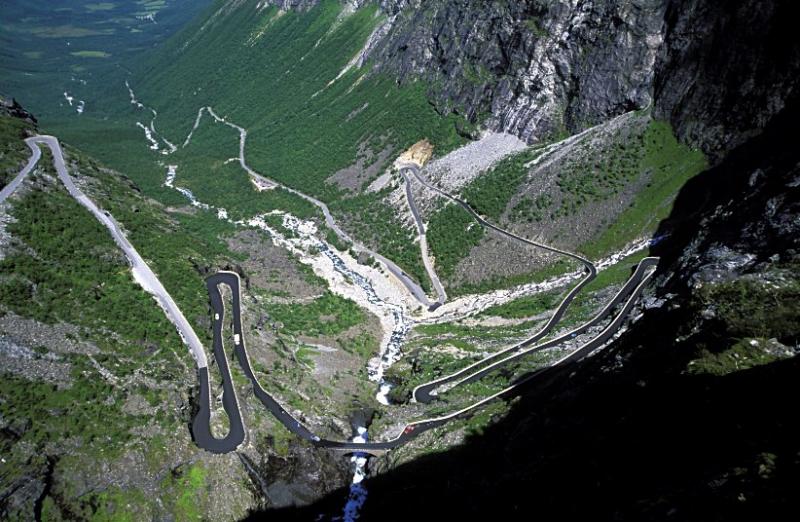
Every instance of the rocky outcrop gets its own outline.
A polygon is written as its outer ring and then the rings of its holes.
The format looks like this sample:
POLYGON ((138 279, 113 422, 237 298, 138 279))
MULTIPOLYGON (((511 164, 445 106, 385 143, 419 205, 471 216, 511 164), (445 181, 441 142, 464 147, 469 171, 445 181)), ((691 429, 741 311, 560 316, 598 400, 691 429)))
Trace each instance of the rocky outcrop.
MULTIPOLYGON (((795 491, 800 464, 797 459, 800 422, 790 401, 798 392, 800 325, 800 155, 794 141, 800 130, 800 107, 795 99, 766 125, 763 133, 733 150, 716 166, 686 184, 666 225, 674 232, 655 248, 661 258, 655 287, 643 301, 648 311, 608 348, 580 362, 542 373, 513 405, 509 415, 449 451, 429 453, 405 464, 381 461, 389 470, 365 481, 369 496, 361 514, 365 519, 410 520, 423 509, 427 518, 524 520, 534 513, 542 519, 651 520, 729 520, 776 519, 799 508, 795 491), (702 299, 710 289, 713 300, 702 299)), ((269 520, 303 520, 321 512, 335 512, 345 491, 305 508, 269 512, 269 520)))
POLYGON ((313 7, 319 3, 319 0, 260 0, 258 4, 258 8, 270 5, 273 5, 281 9, 286 10, 292 9, 297 10, 305 11, 313 7))
POLYGON ((800 131, 800 96, 794 96, 787 108, 772 119, 763 133, 733 150, 720 164, 688 182, 681 191, 671 217, 662 223, 660 232, 671 231, 670 238, 655 248, 657 254, 661 256, 664 275, 660 284, 664 291, 689 295, 706 285, 730 281, 770 271, 772 266, 800 263, 800 155, 793 141, 800 131))
POLYGON ((0 95, 0 114, 5 115, 24 120, 34 125, 37 125, 37 119, 20 105, 14 98, 6 98, 0 95))

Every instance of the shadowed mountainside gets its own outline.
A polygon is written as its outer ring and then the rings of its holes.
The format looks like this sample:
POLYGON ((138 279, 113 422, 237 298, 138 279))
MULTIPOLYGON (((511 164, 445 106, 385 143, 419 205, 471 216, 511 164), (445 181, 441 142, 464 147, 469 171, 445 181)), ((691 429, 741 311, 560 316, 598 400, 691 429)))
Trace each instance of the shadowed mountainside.
MULTIPOLYGON (((647 520, 672 518, 685 520, 777 519, 798 507, 791 489, 800 479, 800 423, 789 401, 799 390, 800 361, 796 358, 753 367, 744 360, 704 371, 694 369, 708 360, 720 361, 738 338, 770 337, 790 347, 798 344, 800 317, 797 306, 799 152, 791 144, 800 129, 800 112, 795 102, 770 124, 764 133, 733 151, 725 161, 685 185, 669 218, 661 226, 672 234, 656 248, 662 258, 656 294, 667 302, 652 309, 615 344, 600 355, 544 375, 520 398, 508 416, 452 451, 426 456, 368 480, 369 498, 363 510, 364 519, 403 520, 440 513, 450 519, 484 517, 513 519, 585 516, 602 520, 647 520), (778 267, 788 268, 790 284, 768 294, 750 293, 750 306, 770 312, 754 330, 724 314, 724 302, 704 303, 702 292, 746 281, 767 280, 778 267)), ((307 508, 268 512, 271 519, 311 520, 321 513, 332 514, 341 509, 343 491, 307 508)))

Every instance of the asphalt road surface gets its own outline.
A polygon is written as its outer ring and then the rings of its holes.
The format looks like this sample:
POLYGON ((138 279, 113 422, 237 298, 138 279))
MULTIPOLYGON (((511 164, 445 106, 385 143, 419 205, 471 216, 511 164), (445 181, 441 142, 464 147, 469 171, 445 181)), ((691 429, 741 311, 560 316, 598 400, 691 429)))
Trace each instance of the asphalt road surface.
POLYGON ((407 201, 418 230, 422 261, 431 280, 438 297, 437 301, 440 305, 445 303, 447 299, 446 293, 433 264, 429 257, 426 230, 423 220, 414 198, 410 180, 404 169, 400 171, 404 181, 407 201))
POLYGON ((614 309, 635 291, 639 283, 645 276, 646 272, 658 264, 659 258, 649 257, 642 260, 637 266, 635 271, 628 281, 606 305, 603 309, 590 320, 576 328, 558 337, 546 342, 524 350, 521 349, 529 347, 546 335, 552 328, 553 317, 546 327, 531 338, 517 345, 510 350, 505 350, 481 361, 472 367, 462 370, 444 378, 437 380, 435 385, 431 387, 429 383, 416 388, 413 395, 418 402, 429 403, 433 398, 430 391, 449 382, 456 381, 455 385, 460 385, 474 382, 491 372, 516 360, 525 356, 551 348, 567 342, 595 327, 608 317, 614 309))
POLYGON ((240 150, 239 161, 241 166, 252 176, 258 180, 287 191, 298 196, 319 208, 323 213, 326 223, 342 241, 352 244, 355 250, 363 252, 371 256, 383 264, 409 291, 419 303, 432 310, 438 307, 441 303, 430 300, 425 292, 417 282, 391 260, 357 242, 339 226, 326 204, 315 198, 256 172, 247 165, 244 154, 247 135, 247 130, 221 117, 210 107, 205 107, 209 114, 217 121, 237 130, 240 135, 240 150))
POLYGON ((32 151, 32 155, 25 167, 23 169, 9 184, 0 191, 0 204, 4 202, 18 187, 37 164, 41 156, 41 149, 30 141, 26 140, 27 144, 32 151))
MULTIPOLYGON (((252 369, 247 352, 241 320, 241 284, 238 274, 231 272, 220 272, 208 278, 207 283, 214 321, 214 354, 222 372, 224 390, 223 405, 229 416, 231 428, 230 433, 223 439, 216 439, 210 434, 209 425, 210 400, 207 370, 201 371, 201 407, 193 424, 195 441, 201 447, 215 453, 225 453, 233 450, 244 440, 244 428, 232 385, 223 343, 222 329, 224 324, 225 310, 219 287, 226 284, 231 289, 232 301, 232 323, 231 336, 234 340, 234 353, 245 376, 250 380, 255 395, 270 412, 291 432, 315 446, 353 453, 380 453, 403 445, 420 434, 456 419, 468 416, 491 401, 514 395, 521 387, 548 369, 580 359, 605 344, 618 332, 652 274, 647 270, 657 264, 657 258, 647 258, 641 262, 623 288, 606 307, 606 313, 622 303, 622 307, 601 333, 565 357, 545 368, 530 373, 522 377, 505 389, 470 406, 444 416, 426 419, 409 423, 398 436, 390 440, 361 443, 323 439, 313 433, 261 387, 252 369)), ((545 349, 556 345, 572 337, 568 334, 536 348, 545 349)), ((585 330, 600 321, 596 318, 580 328, 585 330)), ((524 354, 519 354, 502 363, 506 364, 524 354)), ((485 368, 477 378, 494 368, 485 368)))
POLYGON ((556 346, 586 332, 606 319, 610 314, 635 288, 637 281, 643 277, 646 271, 658 264, 658 258, 649 257, 642 260, 629 280, 607 304, 602 310, 589 321, 559 337, 545 343, 529 348, 537 342, 548 335, 562 318, 575 295, 571 293, 562 301, 548 321, 536 334, 520 343, 491 355, 475 363, 449 375, 421 385, 415 388, 412 395, 417 402, 428 403, 434 399, 433 391, 446 384, 454 382, 458 385, 474 382, 498 367, 520 357, 556 346))
POLYGON ((32 152, 31 160, 21 172, 0 194, 0 203, 10 195, 33 169, 41 157, 40 145, 46 145, 52 153, 56 170, 59 178, 73 198, 86 208, 107 228, 115 242, 124 252, 130 264, 134 277, 139 285, 155 297, 169 319, 174 324, 184 341, 189 347, 198 368, 205 368, 207 363, 203 345, 175 302, 156 276, 126 237, 119 225, 110 214, 102 210, 77 187, 68 172, 60 145, 54 136, 39 135, 25 140, 32 152))
POLYGON ((461 370, 452 374, 421 385, 414 390, 413 395, 418 402, 428 403, 433 399, 432 392, 442 385, 462 379, 467 375, 504 357, 514 352, 531 345, 546 336, 561 319, 578 293, 596 277, 597 271, 593 263, 587 259, 575 254, 524 238, 490 223, 473 209, 468 203, 432 185, 423 178, 418 167, 412 163, 401 166, 401 173, 407 181, 410 172, 418 182, 428 189, 454 202, 466 210, 481 226, 494 231, 513 241, 563 255, 579 262, 584 266, 587 274, 577 285, 570 290, 555 310, 551 318, 539 332, 522 343, 496 353, 461 370))

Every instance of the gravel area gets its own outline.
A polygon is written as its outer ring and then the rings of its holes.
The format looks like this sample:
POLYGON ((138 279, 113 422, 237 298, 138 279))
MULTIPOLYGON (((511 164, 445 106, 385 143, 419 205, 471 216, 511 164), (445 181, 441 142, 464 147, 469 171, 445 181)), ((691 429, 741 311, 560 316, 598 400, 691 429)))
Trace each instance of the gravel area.
POLYGON ((64 323, 52 325, 47 324, 31 319, 23 318, 12 313, 7 313, 0 317, 0 335, 12 337, 17 343, 31 347, 42 346, 50 352, 59 353, 98 354, 98 348, 93 344, 77 340, 80 332, 79 328, 73 325, 64 323))
POLYGON ((0 335, 0 365, 2 365, 3 371, 14 375, 18 375, 30 381, 42 381, 55 385, 61 389, 70 387, 72 381, 71 376, 71 364, 61 361, 61 357, 49 352, 41 353, 28 346, 21 344, 11 336, 0 335))
POLYGON ((423 173, 434 182, 439 184, 445 191, 456 192, 465 185, 494 164, 508 156, 526 148, 527 144, 514 135, 502 133, 485 132, 480 139, 456 150, 440 158, 433 161, 426 166, 423 173))

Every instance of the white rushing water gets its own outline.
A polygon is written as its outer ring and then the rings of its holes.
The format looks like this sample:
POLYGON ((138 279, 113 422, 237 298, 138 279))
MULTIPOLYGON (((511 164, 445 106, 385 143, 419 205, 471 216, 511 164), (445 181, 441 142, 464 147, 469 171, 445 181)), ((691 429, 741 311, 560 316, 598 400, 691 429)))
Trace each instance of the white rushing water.
POLYGON ((154 139, 153 133, 152 133, 151 129, 140 122, 137 122, 136 125, 144 131, 146 139, 150 144, 149 148, 153 151, 158 151, 160 147, 158 141, 154 139))
MULTIPOLYGON (((360 511, 366 501, 368 493, 365 487, 362 483, 366 475, 367 456, 364 454, 356 454, 351 457, 351 462, 353 463, 354 473, 347 501, 344 508, 341 520, 345 522, 353 522, 359 518, 360 511)), ((357 434, 351 441, 358 443, 366 443, 368 436, 366 427, 357 427, 357 434)))
MULTIPOLYGON (((402 346, 412 324, 403 306, 389 302, 378 295, 372 281, 367 277, 350 266, 337 251, 326 242, 318 238, 316 226, 313 222, 301 220, 289 214, 283 214, 283 226, 293 232, 297 237, 289 240, 270 227, 262 217, 251 219, 247 224, 254 226, 266 231, 283 246, 288 243, 295 247, 289 250, 297 251, 298 246, 304 251, 315 250, 329 261, 331 268, 360 290, 361 295, 345 294, 344 297, 351 298, 383 319, 382 324, 389 329, 389 334, 384 336, 378 356, 371 359, 367 367, 369 379, 378 384, 376 400, 385 405, 389 404, 387 396, 392 387, 385 379, 385 374, 389 367, 402 357, 402 346)), ((336 291, 336 284, 327 277, 332 290, 336 291)), ((299 258, 303 262, 306 255, 299 258)))
POLYGON ((65 99, 68 103, 70 107, 74 107, 77 113, 80 115, 84 112, 85 108, 85 100, 79 100, 76 105, 75 97, 69 94, 68 91, 63 91, 63 95, 65 99))
POLYGON ((158 115, 157 111, 151 107, 147 107, 136 98, 135 94, 128 81, 125 84, 129 94, 131 104, 141 110, 150 110, 152 117, 149 126, 144 125, 140 121, 135 124, 144 130, 147 140, 150 144, 150 149, 154 151, 158 151, 163 155, 168 155, 177 151, 178 147, 158 133, 155 124, 156 119, 158 115), (161 149, 158 139, 161 139, 166 147, 161 149))
POLYGON ((128 81, 125 81, 125 84, 128 90, 130 98, 131 104, 135 105, 136 107, 140 109, 145 109, 144 105, 137 100, 134 92, 130 86, 128 81))
MULTIPOLYGON (((290 249, 295 253, 300 250, 308 251, 310 246, 329 259, 333 269, 360 288, 363 293, 361 300, 351 295, 345 295, 376 314, 380 318, 390 317, 390 321, 382 320, 382 325, 389 333, 383 337, 378 356, 369 361, 367 370, 370 379, 378 384, 375 399, 383 405, 389 405, 388 396, 392 385, 385 380, 385 371, 402 356, 402 344, 411 327, 406 308, 403 304, 391 303, 377 294, 372 280, 360 272, 366 268, 361 266, 358 271, 352 268, 358 264, 353 262, 348 263, 326 242, 317 237, 317 229, 313 222, 300 220, 288 214, 284 214, 284 226, 300 237, 301 241, 294 243, 290 249)), ((194 133, 199 127, 204 113, 208 113, 216 122, 225 124, 240 133, 240 137, 238 161, 244 170, 254 178, 263 178, 246 163, 245 152, 247 133, 245 129, 217 115, 211 107, 202 107, 198 112, 192 128, 183 143, 182 147, 188 146, 194 133)), ((267 231, 275 242, 278 237, 282 247, 293 242, 268 225, 263 216, 257 216, 245 224, 267 231)), ((329 284, 333 284, 326 270, 321 269, 321 275, 329 284)), ((306 255, 300 254, 300 261, 315 266, 306 255)), ((219 219, 227 219, 227 212, 218 210, 219 219)), ((191 201, 194 206, 196 200, 192 196, 191 201)), ((131 100, 135 99, 131 90, 131 100)))
MULTIPOLYGON (((164 185, 177 191, 187 198, 192 206, 206 210, 210 210, 212 207, 198 200, 190 190, 182 187, 176 187, 174 184, 177 173, 177 166, 173 165, 169 165, 166 179, 164 185)), ((227 219, 227 211, 224 209, 217 209, 217 214, 220 219, 227 219)))
POLYGON ((194 207, 216 211, 218 218, 243 226, 255 227, 269 234, 277 245, 286 248, 299 257, 300 261, 311 265, 319 275, 324 276, 333 291, 362 305, 383 319, 382 324, 389 329, 389 334, 384 336, 378 356, 371 359, 368 364, 368 377, 378 384, 376 399, 383 404, 388 404, 388 394, 392 386, 384 379, 386 370, 402 356, 402 346, 412 324, 403 306, 392 303, 379 296, 371 280, 350 266, 356 261, 346 262, 338 252, 326 242, 318 238, 316 225, 312 222, 301 220, 289 214, 278 212, 273 213, 282 216, 284 227, 292 232, 295 237, 289 238, 279 232, 269 225, 266 219, 267 215, 257 216, 245 222, 239 221, 234 222, 228 216, 226 209, 213 207, 198 200, 190 190, 175 185, 177 166, 169 165, 164 185, 180 192, 194 207), (321 264, 341 275, 340 279, 332 280, 330 276, 331 270, 326 270, 321 264), (351 286, 350 290, 342 288, 343 284, 351 286), (320 257, 328 261, 321 263, 320 257), (316 256, 308 252, 317 252, 316 256))

